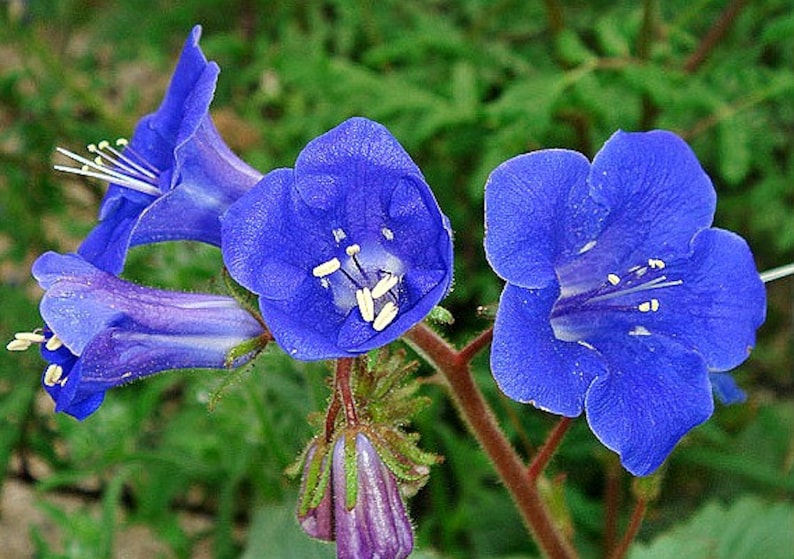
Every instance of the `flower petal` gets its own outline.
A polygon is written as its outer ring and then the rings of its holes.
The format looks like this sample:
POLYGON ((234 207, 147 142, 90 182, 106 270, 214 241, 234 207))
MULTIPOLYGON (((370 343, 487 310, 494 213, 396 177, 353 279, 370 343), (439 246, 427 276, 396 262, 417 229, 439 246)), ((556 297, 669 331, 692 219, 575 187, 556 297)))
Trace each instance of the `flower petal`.
POLYGON ((713 391, 722 404, 727 405, 742 403, 746 401, 747 397, 746 393, 740 388, 731 374, 722 372, 710 372, 709 377, 713 391))
POLYGON ((593 432, 603 444, 619 454, 623 465, 628 471, 637 476, 648 475, 658 468, 681 438, 689 431, 709 418, 713 411, 713 401, 706 365, 699 355, 672 340, 658 336, 628 338, 617 341, 602 340, 597 348, 608 364, 609 372, 597 378, 587 392, 585 405, 588 422, 593 432))
MULTIPOLYGON (((716 194, 709 178, 704 172, 691 148, 681 139, 669 131, 657 131, 638 133, 615 132, 594 158, 589 179, 589 199, 609 210, 596 245, 581 257, 568 255, 566 265, 576 258, 571 280, 565 277, 566 273, 560 274, 560 281, 567 289, 583 282, 584 274, 596 282, 603 281, 607 274, 622 271, 621 265, 627 262, 644 262, 651 258, 667 260, 679 255, 688 253, 690 240, 698 230, 711 226, 716 203, 716 194)), ((598 221, 602 216, 594 216, 598 221)))
MULTIPOLYGON (((667 262, 664 272, 667 279, 684 282, 682 284, 638 293, 621 300, 632 305, 633 311, 620 310, 602 313, 587 320, 592 336, 585 339, 598 346, 597 338, 613 336, 627 338, 628 333, 641 326, 647 334, 670 337, 701 354, 710 371, 723 371, 736 367, 747 358, 755 342, 755 331, 765 320, 766 304, 765 289, 757 271, 749 248, 742 238, 728 231, 712 228, 699 232, 692 241, 690 256, 667 262), (658 311, 642 313, 636 311, 637 302, 652 299, 656 301, 658 311)), ((583 316, 577 318, 580 322, 586 320, 583 316)))
POLYGON ((604 367, 598 354, 590 348, 577 343, 561 341, 555 337, 549 322, 549 313, 560 292, 556 284, 540 290, 530 290, 508 284, 504 289, 497 312, 491 354, 491 368, 495 379, 501 390, 509 397, 519 402, 530 403, 541 409, 573 418, 581 413, 586 390, 594 378, 603 373, 604 367))
POLYGON ((489 263, 500 276, 513 284, 529 288, 541 288, 556 280, 555 263, 561 251, 575 249, 567 244, 578 244, 577 251, 598 233, 597 220, 582 221, 590 226, 592 230, 579 230, 566 233, 561 228, 561 223, 569 225, 571 211, 581 211, 582 208, 568 208, 570 192, 582 190, 591 166, 584 156, 574 151, 550 149, 519 156, 504 162, 491 173, 485 186, 485 249, 489 263))

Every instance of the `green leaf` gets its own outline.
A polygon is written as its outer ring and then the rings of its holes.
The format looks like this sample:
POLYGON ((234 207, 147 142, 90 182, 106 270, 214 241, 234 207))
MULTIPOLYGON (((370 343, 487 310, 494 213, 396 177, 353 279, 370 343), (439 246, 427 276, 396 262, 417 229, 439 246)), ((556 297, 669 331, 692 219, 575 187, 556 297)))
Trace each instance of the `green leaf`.
POLYGON ((753 496, 747 496, 728 506, 717 503, 709 503, 689 520, 657 538, 651 544, 637 544, 632 549, 628 559, 669 559, 685 557, 689 559, 756 559, 760 557, 767 559, 790 559, 794 544, 794 506, 790 503, 767 503, 753 496))

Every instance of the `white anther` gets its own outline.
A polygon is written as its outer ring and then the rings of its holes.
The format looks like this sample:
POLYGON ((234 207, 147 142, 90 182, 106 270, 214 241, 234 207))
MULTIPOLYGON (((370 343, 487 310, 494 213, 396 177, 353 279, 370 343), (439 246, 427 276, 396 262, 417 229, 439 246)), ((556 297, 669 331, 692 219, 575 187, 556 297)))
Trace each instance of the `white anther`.
POLYGON ((341 266, 341 263, 338 258, 335 257, 319 265, 314 267, 312 271, 313 276, 320 278, 327 276, 339 270, 341 266))
POLYGON ((19 339, 14 339, 9 342, 6 346, 7 351, 24 351, 28 349, 32 344, 30 341, 19 339))
POLYGON ((374 307, 374 303, 372 295, 368 287, 364 287, 356 291, 356 300, 363 320, 367 322, 371 322, 375 320, 374 307))
POLYGON ((628 334, 632 336, 650 336, 651 332, 646 328, 642 326, 638 325, 631 330, 628 334))
POLYGON ((98 145, 99 150, 105 150, 110 146, 110 142, 106 140, 103 140, 99 142, 98 145))
POLYGON ((372 290, 372 295, 373 299, 378 299, 384 295, 394 287, 396 286, 399 281, 399 277, 388 273, 387 275, 380 279, 377 283, 372 290))
POLYGON ((60 366, 55 364, 50 364, 46 369, 43 381, 45 385, 50 387, 54 386, 58 383, 61 378, 64 369, 60 366))
POLYGON ((125 138, 118 138, 116 141, 116 145, 120 147, 126 147, 128 144, 129 143, 127 139, 125 138))
POLYGON ((666 265, 664 261, 660 259, 649 259, 648 262, 648 266, 652 269, 660 269, 658 270, 664 269, 666 265))
POLYGON ((398 307, 390 301, 386 303, 378 314, 373 323, 373 329, 377 331, 382 331, 394 320, 398 313, 398 307))
POLYGON ((394 239, 394 234, 392 230, 386 227, 382 227, 381 232, 383 236, 385 239, 390 241, 394 239))
POLYGON ((336 242, 339 243, 347 237, 346 233, 340 228, 336 228, 332 230, 332 233, 336 242))
POLYGON ((37 332, 19 332, 14 335, 15 339, 20 340, 26 341, 32 343, 42 343, 45 339, 44 335, 37 332))
POLYGON ((608 282, 613 286, 617 286, 620 282, 621 281, 619 275, 609 273, 607 277, 608 282))
POLYGON ((346 254, 351 257, 352 257, 360 253, 361 249, 360 245, 356 244, 352 244, 345 249, 346 254))
POLYGON ((588 242, 579 250, 579 254, 582 254, 587 252, 596 246, 597 242, 596 240, 592 240, 588 242))
POLYGON ((57 336, 53 335, 47 342, 44 347, 49 351, 55 351, 63 346, 63 342, 57 336))
POLYGON ((641 312, 645 313, 650 312, 655 312, 659 309, 660 305, 659 300, 654 298, 649 301, 644 302, 639 304, 637 308, 641 312))

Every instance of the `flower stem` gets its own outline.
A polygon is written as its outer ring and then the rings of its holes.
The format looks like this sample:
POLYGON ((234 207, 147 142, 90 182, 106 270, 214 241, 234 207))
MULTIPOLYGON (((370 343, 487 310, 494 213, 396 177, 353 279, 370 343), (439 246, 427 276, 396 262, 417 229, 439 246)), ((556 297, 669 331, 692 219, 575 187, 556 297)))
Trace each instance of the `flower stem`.
POLYGON ((760 276, 763 282, 766 283, 794 274, 794 263, 790 264, 771 269, 761 273, 760 276))
POLYGON ((489 345, 493 337, 493 327, 490 327, 472 340, 458 352, 458 359, 468 363, 478 353, 488 345, 489 345))
POLYGON ((351 388, 351 373, 353 358, 342 358, 337 360, 337 365, 335 379, 335 392, 339 395, 345 414, 346 421, 348 426, 353 426, 358 424, 358 420, 356 408, 351 388))
POLYGON ((639 498, 636 502, 626 533, 618 546, 610 556, 610 559, 622 559, 625 555, 634 539, 642 523, 647 507, 647 503, 645 499, 639 498))
POLYGON ((554 428, 548 436, 546 441, 531 461, 528 468, 528 475, 531 481, 535 482, 544 470, 572 423, 572 418, 564 417, 558 421, 554 428))
POLYGON ((524 465, 502 432, 492 411, 472 377, 469 362, 461 358, 460 354, 425 324, 421 323, 406 333, 406 340, 444 376, 449 384, 455 405, 481 446, 490 458, 503 482, 509 491, 540 549, 551 559, 574 559, 576 554, 557 528, 535 484, 527 474, 524 465))
POLYGON ((695 50, 687 60, 684 65, 684 69, 687 73, 691 73, 698 69, 721 39, 726 35, 746 4, 748 0, 733 0, 725 9, 695 50))

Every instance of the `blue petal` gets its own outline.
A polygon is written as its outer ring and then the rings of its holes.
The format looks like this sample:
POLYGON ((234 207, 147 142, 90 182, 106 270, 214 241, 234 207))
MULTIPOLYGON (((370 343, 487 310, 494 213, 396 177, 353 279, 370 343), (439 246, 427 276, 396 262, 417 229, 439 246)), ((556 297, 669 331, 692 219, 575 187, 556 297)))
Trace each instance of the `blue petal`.
POLYGON ((631 309, 602 313, 589 319, 582 316, 576 319, 588 323, 594 333, 589 340, 596 346, 595 339, 603 337, 628 337, 627 333, 639 325, 651 334, 669 337, 697 352, 705 359, 707 367, 712 371, 728 370, 737 366, 746 359, 755 343, 755 331, 765 320, 766 306, 765 289, 756 269, 750 249, 741 237, 725 230, 707 229, 698 233, 692 241, 690 256, 668 262, 663 274, 670 280, 682 280, 683 284, 637 293, 620 301, 629 304, 631 309), (637 303, 654 297, 659 304, 658 312, 638 313, 636 307, 637 303))
POLYGON ((609 211, 608 217, 595 215, 602 229, 592 249, 581 255, 567 253, 561 261, 560 282, 567 288, 592 288, 610 273, 622 271, 626 264, 644 263, 650 258, 666 260, 689 252, 689 241, 697 231, 710 226, 714 214, 716 195, 710 180, 687 144, 673 133, 662 131, 627 133, 618 131, 612 136, 594 158, 589 179, 589 199, 609 211))
POLYGON ((485 189, 485 248, 489 263, 500 276, 513 284, 530 288, 544 287, 556 279, 555 264, 559 253, 564 250, 578 249, 597 234, 598 230, 576 230, 575 222, 598 226, 596 220, 571 220, 571 211, 581 211, 581 201, 579 208, 568 208, 570 192, 582 190, 591 165, 580 153, 563 150, 544 150, 513 158, 503 163, 490 174, 485 189), (562 224, 569 225, 572 232, 567 232, 561 228, 562 224), (579 245, 572 248, 568 243, 579 245))
POLYGON ((556 284, 540 290, 530 290, 508 284, 504 289, 497 312, 491 351, 491 370, 500 389, 509 397, 517 401, 531 404, 546 411, 570 417, 578 416, 582 410, 585 394, 591 382, 604 371, 599 354, 582 344, 560 341, 554 335, 548 319, 552 306, 560 293, 556 284))
POLYGON ((713 391, 722 404, 727 405, 742 403, 746 401, 747 397, 746 393, 740 388, 731 374, 719 372, 710 372, 709 377, 713 391))
POLYGON ((635 476, 649 475, 660 466, 680 439, 693 428, 708 419, 713 411, 713 403, 706 365, 698 354, 669 339, 651 336, 629 338, 618 341, 601 340, 597 348, 608 364, 609 372, 595 380, 586 395, 585 405, 588 422, 593 432, 603 444, 619 454, 624 467, 635 476))

